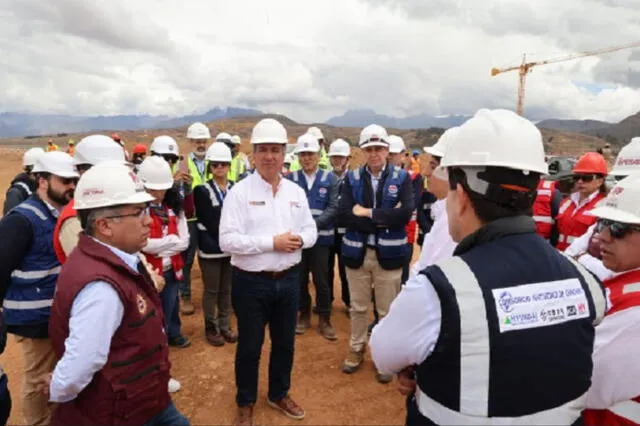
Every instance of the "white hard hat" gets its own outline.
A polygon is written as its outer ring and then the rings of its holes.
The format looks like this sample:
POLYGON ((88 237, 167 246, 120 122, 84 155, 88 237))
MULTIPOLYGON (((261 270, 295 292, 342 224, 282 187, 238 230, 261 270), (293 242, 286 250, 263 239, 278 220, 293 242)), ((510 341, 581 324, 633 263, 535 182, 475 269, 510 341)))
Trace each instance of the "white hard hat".
POLYGON ((171 167, 162 157, 156 156, 151 156, 146 158, 138 167, 138 177, 142 182, 145 188, 155 190, 165 190, 171 188, 174 183, 171 167))
POLYGON ((224 132, 221 132, 216 136, 215 141, 218 142, 229 143, 233 143, 232 138, 233 137, 229 134, 224 132))
POLYGON ((501 167, 544 174, 548 173, 548 168, 545 158, 542 136, 539 130, 533 123, 511 111, 500 109, 493 110, 481 109, 470 119, 460 126, 457 134, 448 143, 446 152, 441 162, 442 167, 463 166, 480 166, 501 167))
POLYGON ((110 137, 103 135, 96 134, 85 137, 77 144, 73 156, 73 165, 88 164, 95 165, 103 161, 118 161, 125 163, 126 161, 124 149, 120 144, 116 142, 110 137))
POLYGON ((451 139, 455 137, 458 133, 460 127, 451 127, 444 132, 439 138, 437 142, 433 146, 429 147, 424 147, 423 150, 427 153, 434 156, 440 157, 444 157, 446 150, 447 145, 450 143, 451 139))
POLYGON ((187 136, 186 134, 187 139, 210 139, 211 137, 210 132, 207 126, 200 122, 197 122, 190 125, 187 130, 187 136))
POLYGON ((157 154, 167 154, 172 155, 179 156, 179 152, 178 145, 174 138, 166 135, 158 136, 153 140, 149 150, 157 154))
POLYGON ((34 166, 41 155, 45 153, 45 152, 42 148, 38 147, 33 147, 35 148, 31 148, 24 153, 23 158, 23 167, 32 166, 34 166))
POLYGON ((232 160, 232 156, 231 151, 228 146, 224 143, 216 141, 208 148, 206 153, 205 160, 209 161, 218 162, 223 162, 230 163, 232 160))
POLYGON ((74 198, 74 209, 79 210, 92 209, 112 206, 145 203, 151 201, 155 198, 145 192, 143 184, 131 169, 122 164, 111 161, 107 161, 98 164, 84 173, 76 186, 74 198))
POLYGON ((305 133, 298 138, 297 141, 295 152, 297 154, 304 152, 309 152, 316 153, 320 151, 320 146, 317 137, 309 133, 305 133))
POLYGON ((34 173, 44 172, 65 178, 74 178, 79 176, 79 175, 73 164, 73 158, 67 153, 59 151, 53 151, 49 152, 46 152, 39 157, 31 172, 34 173))
POLYGON ((288 144, 287 132, 284 126, 276 120, 272 118, 266 118, 259 121, 253 128, 251 139, 251 144, 288 144))
POLYGON ((291 153, 287 154, 286 153, 284 163, 287 164, 292 164, 295 160, 295 158, 293 154, 291 153))
POLYGON ((328 155, 329 157, 334 156, 342 156, 346 157, 350 156, 350 147, 349 143, 342 139, 338 139, 330 144, 328 155))
POLYGON ((625 178, 619 181, 613 189, 609 193, 606 198, 598 203, 597 207, 586 213, 596 217, 629 224, 640 224, 640 175, 636 173, 625 178))
POLYGON ((361 131, 359 141, 359 147, 363 149, 372 146, 380 146, 387 147, 389 146, 388 139, 388 135, 386 129, 376 124, 372 124, 367 126, 361 131))
POLYGON ((236 145, 242 144, 241 143, 241 139, 239 135, 233 135, 231 139, 232 143, 236 145))
POLYGON ((312 126, 311 128, 310 126, 306 133, 308 133, 312 135, 318 139, 319 140, 324 140, 324 137, 322 132, 318 127, 312 126))
POLYGON ((631 139, 630 143, 624 146, 620 151, 613 167, 609 174, 617 176, 625 176, 633 173, 640 172, 640 137, 635 137, 631 139))
POLYGON ((389 135, 388 137, 389 147, 389 151, 390 153, 397 154, 402 152, 406 150, 406 147, 403 139, 400 137, 396 135, 389 135))

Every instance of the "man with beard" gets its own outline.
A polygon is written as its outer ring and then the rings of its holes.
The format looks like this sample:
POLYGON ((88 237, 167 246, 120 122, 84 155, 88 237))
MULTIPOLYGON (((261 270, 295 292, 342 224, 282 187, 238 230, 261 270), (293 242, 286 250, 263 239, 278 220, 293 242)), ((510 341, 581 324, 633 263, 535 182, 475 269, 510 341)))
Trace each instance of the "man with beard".
POLYGON ((38 391, 39 378, 44 374, 51 372, 55 364, 55 358, 48 332, 48 324, 57 278, 61 268, 53 247, 53 235, 59 213, 73 197, 78 174, 73 165, 73 158, 64 152, 55 151, 42 154, 32 170, 36 178, 37 188, 32 196, 9 212, 0 222, 0 241, 4 242, 0 247, 0 293, 9 333, 14 334, 22 349, 24 360, 22 399, 21 403, 26 424, 32 425, 50 424, 51 410, 47 398, 38 391))
POLYGON ((36 147, 26 151, 23 157, 23 171, 13 179, 7 191, 3 208, 3 214, 6 215, 9 210, 26 200, 33 192, 36 188, 35 178, 32 172, 33 167, 40 155, 44 154, 44 149, 36 147))

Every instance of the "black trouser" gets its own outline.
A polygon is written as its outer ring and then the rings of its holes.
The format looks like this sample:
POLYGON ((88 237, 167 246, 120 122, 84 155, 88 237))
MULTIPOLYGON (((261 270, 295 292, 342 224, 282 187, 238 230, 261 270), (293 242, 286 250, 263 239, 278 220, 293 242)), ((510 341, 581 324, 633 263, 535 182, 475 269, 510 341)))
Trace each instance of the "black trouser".
POLYGON ((414 245, 408 242, 407 246, 408 248, 407 253, 404 264, 403 264, 401 280, 401 284, 405 285, 404 284, 407 280, 409 276, 410 267, 411 261, 413 255, 414 245))
POLYGON ((309 313, 311 310, 311 297, 308 284, 309 280, 309 272, 311 272, 316 292, 316 299, 317 313, 320 315, 330 315, 331 311, 331 301, 329 267, 329 255, 330 247, 315 245, 314 247, 302 250, 302 259, 300 265, 300 297, 299 308, 300 312, 309 313))
MULTIPOLYGON (((0 426, 4 426, 6 425, 11 412, 12 404, 10 393, 7 386, 0 396, 0 426)), ((3 380, 7 380, 4 377, 3 380)), ((6 384, 3 385, 6 386, 6 384)))
POLYGON ((279 278, 264 277, 242 271, 234 267, 232 271, 232 304, 237 318, 238 334, 235 362, 235 374, 237 391, 236 402, 239 407, 253 405, 257 399, 259 363, 265 332, 265 325, 269 325, 271 348, 269 364, 269 381, 268 398, 272 401, 278 401, 288 394, 293 363, 295 336, 300 288, 298 268, 294 268, 279 278))
POLYGON ((329 282, 331 298, 331 303, 334 299, 334 282, 335 260, 338 259, 338 267, 341 286, 342 300, 346 307, 350 307, 350 296, 345 267, 341 257, 342 234, 336 234, 336 238, 333 246, 330 247, 329 260, 329 282))
POLYGON ((180 283, 180 294, 183 299, 191 299, 191 272, 198 246, 198 234, 197 221, 188 221, 188 227, 190 234, 190 240, 188 248, 182 254, 184 262, 183 273, 183 279, 180 283))

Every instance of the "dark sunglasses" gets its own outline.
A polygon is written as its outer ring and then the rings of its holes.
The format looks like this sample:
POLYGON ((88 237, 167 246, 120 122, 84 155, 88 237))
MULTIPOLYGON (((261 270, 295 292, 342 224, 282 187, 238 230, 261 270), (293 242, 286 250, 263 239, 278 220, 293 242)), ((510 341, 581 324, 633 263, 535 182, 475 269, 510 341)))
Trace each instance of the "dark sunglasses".
POLYGON ((628 234, 632 232, 640 232, 640 225, 633 225, 625 223, 619 222, 614 221, 606 219, 598 219, 596 227, 596 231, 600 233, 608 228, 611 235, 614 239, 619 239, 623 238, 628 234))
POLYGON ((59 181, 64 185, 77 184, 79 179, 77 178, 72 178, 60 177, 58 176, 59 181))
POLYGON ((599 177, 599 175, 593 174, 576 174, 572 176, 572 178, 575 182, 582 181, 586 183, 592 182, 594 179, 599 177))
POLYGON ((174 155, 165 155, 167 154, 161 156, 165 159, 165 161, 171 165, 177 163, 179 159, 179 157, 174 155))
POLYGON ((230 165, 230 163, 222 162, 211 162, 210 164, 212 168, 225 167, 230 165))

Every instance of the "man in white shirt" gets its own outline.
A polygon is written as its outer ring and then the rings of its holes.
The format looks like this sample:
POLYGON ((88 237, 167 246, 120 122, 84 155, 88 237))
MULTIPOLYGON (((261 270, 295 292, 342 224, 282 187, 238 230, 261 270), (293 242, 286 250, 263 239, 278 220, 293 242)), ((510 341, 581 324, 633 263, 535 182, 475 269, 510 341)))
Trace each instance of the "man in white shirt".
POLYGON ((161 300, 147 271, 140 261, 139 252, 146 245, 151 221, 149 216, 147 203, 153 200, 130 168, 121 164, 101 163, 85 172, 78 183, 75 204, 83 231, 76 247, 70 254, 60 273, 49 326, 52 345, 58 361, 51 377, 44 379, 43 390, 56 405, 52 421, 53 425, 100 424, 189 425, 187 419, 177 411, 169 395, 170 361, 161 300))
POLYGON ((269 370, 269 384, 267 404, 293 419, 304 419, 305 412, 289 395, 300 289, 298 265, 301 260, 302 249, 313 248, 317 238, 316 224, 311 214, 305 192, 293 182, 282 178, 281 173, 288 139, 286 129, 275 119, 262 119, 253 129, 251 140, 256 171, 240 181, 229 192, 222 209, 219 233, 221 250, 231 254, 232 274, 232 304, 237 318, 238 336, 235 371, 236 377, 238 414, 236 425, 253 425, 253 407, 257 399, 259 362, 267 323, 272 343, 269 370))
POLYGON ((607 293, 610 306, 602 323, 597 327, 593 355, 593 366, 592 384, 587 397, 587 409, 585 413, 585 426, 605 425, 609 426, 636 425, 640 423, 640 365, 637 361, 640 356, 640 176, 629 176, 618 183, 610 192, 605 202, 589 213, 598 218, 597 230, 601 245, 601 256, 604 266, 615 274, 603 283, 607 293))
POLYGON ((424 147, 425 152, 430 155, 427 171, 427 176, 429 183, 429 190, 436 196, 437 200, 431 207, 431 214, 434 222, 430 231, 425 235, 419 259, 411 268, 411 276, 418 274, 421 270, 427 267, 451 256, 456 246, 449 232, 448 221, 446 213, 446 198, 448 190, 448 181, 434 171, 439 167, 442 158, 445 154, 447 142, 457 131, 458 127, 453 127, 444 132, 433 147, 424 147))

